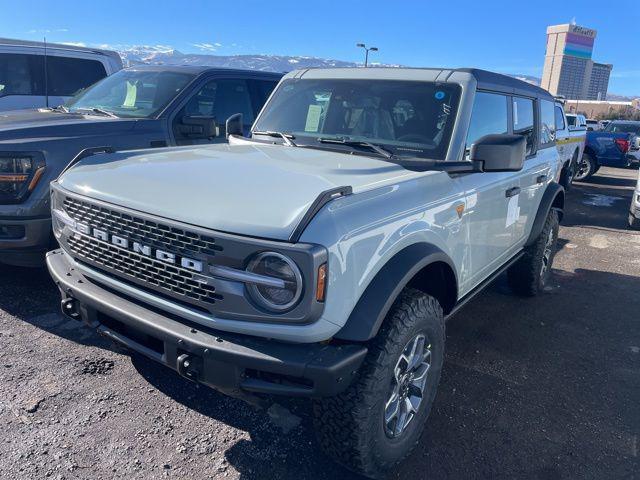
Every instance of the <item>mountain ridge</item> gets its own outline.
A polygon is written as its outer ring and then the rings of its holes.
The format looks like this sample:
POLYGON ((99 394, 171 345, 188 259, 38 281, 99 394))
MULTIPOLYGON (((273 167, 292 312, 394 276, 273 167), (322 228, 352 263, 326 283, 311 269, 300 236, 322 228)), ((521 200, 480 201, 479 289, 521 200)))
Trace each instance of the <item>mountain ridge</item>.
MULTIPOLYGON (((308 56, 272 55, 261 54, 227 55, 219 55, 212 53, 184 53, 169 46, 157 45, 139 45, 118 48, 111 47, 119 53, 126 67, 143 64, 162 65, 191 65, 243 69, 284 73, 299 68, 313 68, 362 67, 362 63, 308 56)), ((531 84, 539 86, 542 78, 529 75, 505 74, 531 84)), ((612 101, 630 101, 636 97, 609 93, 606 99, 612 101)), ((403 67, 399 64, 383 64, 372 62, 370 66, 403 67)))

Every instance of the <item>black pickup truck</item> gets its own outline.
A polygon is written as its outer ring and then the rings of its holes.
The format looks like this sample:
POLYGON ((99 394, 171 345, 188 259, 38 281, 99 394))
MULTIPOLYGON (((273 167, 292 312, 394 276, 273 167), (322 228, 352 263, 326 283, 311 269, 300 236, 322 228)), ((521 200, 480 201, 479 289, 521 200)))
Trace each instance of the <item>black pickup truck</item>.
POLYGON ((190 66, 145 66, 122 70, 100 81, 65 104, 54 108, 5 112, 0 115, 0 263, 28 266, 44 265, 44 255, 52 242, 49 191, 49 185, 74 158, 86 152, 92 152, 217 143, 225 141, 225 121, 231 114, 242 113, 247 133, 253 120, 282 75, 273 73, 190 66))

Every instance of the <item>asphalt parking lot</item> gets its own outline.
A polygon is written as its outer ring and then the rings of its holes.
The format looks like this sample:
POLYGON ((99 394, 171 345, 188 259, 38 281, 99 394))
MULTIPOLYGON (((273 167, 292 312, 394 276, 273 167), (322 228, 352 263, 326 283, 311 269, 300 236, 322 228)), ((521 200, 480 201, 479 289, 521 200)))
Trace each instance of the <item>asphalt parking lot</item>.
MULTIPOLYGON (((551 288, 541 297, 526 300, 512 296, 502 277, 447 324, 447 354, 438 396, 421 444, 393 478, 531 478, 535 479, 604 478, 640 478, 640 233, 626 229, 626 218, 636 174, 636 170, 603 169, 590 182, 576 185, 569 196, 551 288)), ((243 403, 198 386, 145 359, 128 355, 83 327, 56 314, 59 296, 45 272, 0 266, 0 478, 23 479, 183 478, 282 479, 355 478, 321 454, 313 436, 309 406, 303 402, 288 402, 260 413, 243 403)))

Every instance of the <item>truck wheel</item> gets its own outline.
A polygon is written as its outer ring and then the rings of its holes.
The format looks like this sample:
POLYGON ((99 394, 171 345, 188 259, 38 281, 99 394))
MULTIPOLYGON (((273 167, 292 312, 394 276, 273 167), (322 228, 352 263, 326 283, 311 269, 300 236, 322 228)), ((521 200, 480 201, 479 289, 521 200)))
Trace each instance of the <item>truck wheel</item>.
POLYGON ((574 164, 571 160, 567 165, 567 166, 563 168, 561 172, 560 183, 566 191, 570 190, 574 179, 576 166, 574 164))
POLYGON ((338 396, 317 400, 314 404, 315 425, 320 445, 333 459, 354 471, 372 478, 379 478, 405 458, 417 444, 434 401, 443 363, 444 345, 444 321, 442 308, 436 299, 415 289, 405 289, 396 301, 380 330, 369 346, 369 351, 358 376, 347 390, 338 396))
POLYGON ((582 181, 586 180, 592 176, 597 171, 598 167, 595 161, 591 155, 585 152, 577 165, 577 168, 575 173, 574 180, 578 181, 582 181))
POLYGON ((542 231, 535 242, 531 245, 525 248, 525 252, 522 258, 508 269, 508 282, 512 290, 517 294, 525 296, 534 296, 540 293, 544 288, 549 278, 553 261, 556 251, 556 245, 559 228, 559 217, 557 211, 552 209, 549 214, 546 220, 542 231))

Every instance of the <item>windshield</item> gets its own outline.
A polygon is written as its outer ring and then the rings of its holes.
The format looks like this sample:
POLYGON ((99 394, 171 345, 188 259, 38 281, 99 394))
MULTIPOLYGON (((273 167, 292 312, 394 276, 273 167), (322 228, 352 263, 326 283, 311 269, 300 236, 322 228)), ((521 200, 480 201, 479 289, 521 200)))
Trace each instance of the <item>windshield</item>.
POLYGON ((280 132, 294 137, 297 145, 354 150, 354 142, 369 142, 383 147, 395 156, 418 157, 440 160, 445 158, 460 96, 460 87, 452 84, 390 80, 292 79, 283 82, 276 91, 253 128, 254 132, 280 132), (326 139, 345 140, 344 144, 334 143, 328 145, 326 139))
POLYGON ((86 111, 95 113, 95 109, 122 117, 150 118, 157 114, 176 97, 189 82, 195 77, 191 74, 172 72, 122 70, 97 83, 93 86, 70 100, 66 105, 71 112, 86 111))
POLYGON ((605 129, 605 131, 615 133, 632 133, 640 136, 640 124, 609 123, 605 129))

